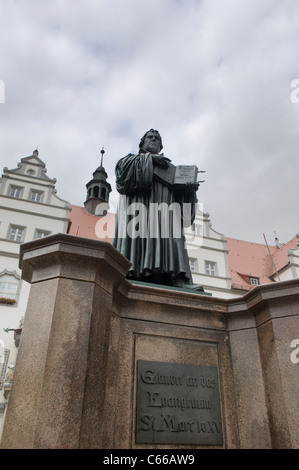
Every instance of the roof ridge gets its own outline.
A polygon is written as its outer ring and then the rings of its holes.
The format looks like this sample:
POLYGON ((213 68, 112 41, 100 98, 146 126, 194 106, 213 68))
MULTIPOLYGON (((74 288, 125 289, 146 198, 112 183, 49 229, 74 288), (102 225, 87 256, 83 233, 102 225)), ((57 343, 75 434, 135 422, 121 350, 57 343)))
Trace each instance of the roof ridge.
MULTIPOLYGON (((227 237, 225 237, 227 241, 229 240, 236 241, 249 244, 255 245, 259 245, 265 247, 266 247, 266 244, 261 242, 256 242, 244 240, 225 236, 227 237)), ((272 248, 278 248, 274 245, 267 245, 272 248)))

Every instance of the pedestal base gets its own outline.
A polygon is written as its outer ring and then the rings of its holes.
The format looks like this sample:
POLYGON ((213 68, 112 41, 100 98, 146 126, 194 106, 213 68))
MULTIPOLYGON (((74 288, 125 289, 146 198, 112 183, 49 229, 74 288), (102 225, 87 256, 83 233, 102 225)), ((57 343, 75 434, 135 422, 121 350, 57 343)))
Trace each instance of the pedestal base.
POLYGON ((22 245, 20 266, 25 280, 32 284, 1 444, 2 448, 92 449, 175 448, 299 448, 298 367, 290 344, 298 331, 299 281, 280 282, 257 287, 240 299, 226 300, 179 289, 150 286, 126 280, 129 262, 107 243, 60 234, 22 245))

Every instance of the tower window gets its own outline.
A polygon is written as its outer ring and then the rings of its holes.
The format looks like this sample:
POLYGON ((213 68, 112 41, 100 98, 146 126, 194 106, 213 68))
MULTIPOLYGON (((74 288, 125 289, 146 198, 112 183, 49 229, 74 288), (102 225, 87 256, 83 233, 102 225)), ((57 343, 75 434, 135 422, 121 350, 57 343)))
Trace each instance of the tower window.
POLYGON ((99 194, 99 187, 97 186, 95 186, 93 190, 94 196, 96 198, 98 198, 99 194))
POLYGON ((101 198, 105 200, 106 200, 106 192, 105 188, 102 188, 101 191, 101 198))

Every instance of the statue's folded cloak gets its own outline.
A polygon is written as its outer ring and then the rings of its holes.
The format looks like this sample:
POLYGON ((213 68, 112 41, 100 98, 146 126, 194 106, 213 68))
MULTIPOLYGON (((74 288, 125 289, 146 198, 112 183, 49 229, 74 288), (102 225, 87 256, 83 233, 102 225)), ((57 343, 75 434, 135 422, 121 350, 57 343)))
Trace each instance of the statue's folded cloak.
POLYGON ((173 280, 181 280, 188 284, 192 284, 192 278, 189 265, 188 255, 185 244, 184 227, 192 224, 195 216, 197 199, 195 190, 174 191, 171 187, 155 179, 152 155, 148 153, 135 155, 130 154, 119 160, 116 166, 116 189, 120 193, 113 244, 132 264, 127 276, 130 279, 141 280, 160 283, 171 284, 173 280))

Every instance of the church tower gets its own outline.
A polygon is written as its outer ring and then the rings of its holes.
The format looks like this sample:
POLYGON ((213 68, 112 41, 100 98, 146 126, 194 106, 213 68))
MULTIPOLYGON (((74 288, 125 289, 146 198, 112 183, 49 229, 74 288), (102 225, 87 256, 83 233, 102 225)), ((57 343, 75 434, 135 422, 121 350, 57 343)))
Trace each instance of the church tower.
POLYGON ((85 208, 87 212, 93 215, 102 216, 106 214, 109 208, 109 194, 111 191, 111 185, 108 183, 107 178, 108 176, 103 166, 103 157, 105 153, 104 148, 101 151, 101 165, 97 168, 93 174, 93 179, 89 181, 86 185, 87 191, 87 197, 84 203, 85 208))

